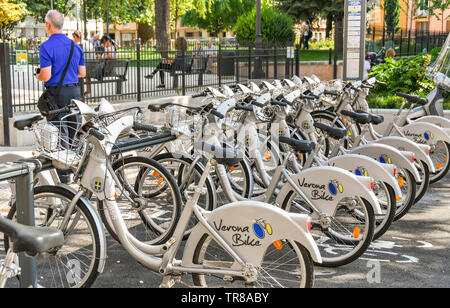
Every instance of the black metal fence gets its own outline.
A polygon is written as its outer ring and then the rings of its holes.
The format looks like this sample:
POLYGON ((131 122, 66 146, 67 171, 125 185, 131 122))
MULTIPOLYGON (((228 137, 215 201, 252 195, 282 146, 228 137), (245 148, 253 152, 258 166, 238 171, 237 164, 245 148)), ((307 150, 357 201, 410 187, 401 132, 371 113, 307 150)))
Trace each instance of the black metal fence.
POLYGON ((418 29, 401 29, 394 32, 390 32, 384 28, 367 28, 366 45, 366 51, 378 52, 383 48, 387 49, 391 48, 395 49, 396 57, 406 57, 418 54, 424 52, 429 52, 437 47, 441 47, 447 38, 448 32, 440 32, 426 31, 418 29))
MULTIPOLYGON (((190 45, 187 50, 179 51, 171 50, 159 53, 153 46, 141 45, 138 40, 133 48, 119 48, 110 53, 91 50, 85 50, 87 77, 79 80, 83 99, 88 103, 94 103, 104 98, 114 102, 129 101, 140 101, 150 97, 155 97, 171 95, 184 95, 199 91, 208 86, 220 86, 224 84, 233 84, 237 82, 246 82, 254 76, 255 64, 259 58, 266 78, 275 78, 288 77, 299 72, 299 49, 287 46, 279 47, 265 46, 257 50, 254 46, 231 45, 227 44, 208 47, 202 43, 199 50, 190 45)), ((5 56, 2 67, 8 66, 2 74, 2 84, 9 84, 10 97, 6 98, 11 106, 12 114, 28 112, 33 112, 37 110, 37 101, 43 90, 43 84, 35 78, 34 73, 39 66, 39 48, 25 49, 29 46, 16 43, 2 45, 5 56), (20 69, 16 62, 16 54, 22 50, 27 54, 28 61, 26 65, 20 69)))

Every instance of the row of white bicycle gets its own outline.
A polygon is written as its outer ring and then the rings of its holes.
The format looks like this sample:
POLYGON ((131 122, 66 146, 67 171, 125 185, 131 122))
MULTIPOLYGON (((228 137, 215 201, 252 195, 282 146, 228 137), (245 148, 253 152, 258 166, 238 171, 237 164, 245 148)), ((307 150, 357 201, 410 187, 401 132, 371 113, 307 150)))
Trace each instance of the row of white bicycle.
MULTIPOLYGON (((436 88, 426 99, 399 93, 406 100, 394 119, 381 135, 374 128, 384 122, 384 117, 370 113, 365 98, 376 83, 376 79, 354 82, 321 82, 316 76, 262 82, 210 88, 194 96, 189 105, 171 103, 149 106, 150 118, 138 108, 115 111, 113 106, 103 99, 95 109, 77 100, 64 109, 52 111, 48 116, 59 114, 81 115, 82 125, 75 125, 70 139, 61 133, 62 122, 44 121, 40 115, 15 122, 16 129, 29 129, 35 133, 39 155, 52 162, 52 167, 73 171, 75 185, 60 185, 55 169, 37 174, 34 193, 36 228, 25 229, 13 222, 17 209, 13 198, 8 218, 0 220, 0 231, 5 233, 6 260, 0 269, 0 286, 4 286, 6 279, 18 274, 16 254, 24 251, 37 259, 37 285, 47 287, 90 287, 104 268, 106 259, 106 229, 138 263, 162 276, 162 288, 179 283, 190 286, 313 287, 315 266, 336 267, 354 262, 367 250, 373 240, 382 236, 395 221, 406 215, 411 207, 422 199, 429 185, 443 179, 450 167, 450 122, 442 116, 442 94, 449 89, 448 69, 443 75, 438 63, 433 72, 436 88), (165 116, 164 124, 158 127, 144 123, 144 118, 154 119, 165 116), (401 112, 408 101, 411 106, 408 112, 401 112), (28 240, 34 235, 41 237, 39 241, 28 240)), ((9 155, 1 160, 12 161, 19 158, 9 155)))

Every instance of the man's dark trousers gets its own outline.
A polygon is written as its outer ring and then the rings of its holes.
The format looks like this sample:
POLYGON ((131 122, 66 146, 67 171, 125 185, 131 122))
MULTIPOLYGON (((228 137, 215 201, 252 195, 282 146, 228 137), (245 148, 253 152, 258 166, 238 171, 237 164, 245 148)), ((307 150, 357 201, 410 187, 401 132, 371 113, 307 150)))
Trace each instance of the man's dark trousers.
MULTIPOLYGON (((51 120, 51 123, 57 127, 60 131, 61 143, 61 147, 68 149, 72 148, 74 146, 73 142, 75 139, 75 133, 79 128, 81 124, 81 116, 78 115, 66 117, 69 115, 67 114, 59 114, 56 118, 51 120)), ((81 94, 80 87, 76 84, 68 85, 61 87, 60 93, 57 101, 60 108, 63 108, 69 105, 72 99, 81 100, 81 94)), ((56 169, 61 182, 66 183, 70 182, 70 176, 72 172, 69 170, 62 170, 56 169)), ((56 91, 56 87, 50 87, 52 94, 56 91)))

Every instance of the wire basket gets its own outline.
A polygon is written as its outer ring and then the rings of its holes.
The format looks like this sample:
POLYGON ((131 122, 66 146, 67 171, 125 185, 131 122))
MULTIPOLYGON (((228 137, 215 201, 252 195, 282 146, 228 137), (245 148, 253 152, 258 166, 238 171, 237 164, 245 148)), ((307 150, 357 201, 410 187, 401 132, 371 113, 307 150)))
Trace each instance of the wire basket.
POLYGON ((85 144, 82 138, 78 139, 81 135, 79 130, 81 126, 81 124, 77 122, 67 121, 53 121, 50 123, 41 123, 35 126, 33 130, 37 141, 37 150, 43 155, 51 159, 55 166, 59 169, 67 170, 76 167, 80 163, 85 144))

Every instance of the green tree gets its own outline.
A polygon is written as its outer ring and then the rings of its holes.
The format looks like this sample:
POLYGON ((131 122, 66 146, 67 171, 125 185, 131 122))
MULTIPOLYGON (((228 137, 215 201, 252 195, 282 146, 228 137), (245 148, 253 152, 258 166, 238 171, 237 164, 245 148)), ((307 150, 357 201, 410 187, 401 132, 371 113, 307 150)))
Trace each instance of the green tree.
POLYGON ((197 3, 199 6, 195 9, 187 11, 183 16, 180 22, 185 25, 197 27, 204 29, 212 33, 218 34, 226 30, 232 29, 236 23, 239 16, 250 11, 255 5, 255 0, 205 0, 197 3))
MULTIPOLYGON (((279 43, 292 43, 295 39, 295 33, 293 28, 294 22, 290 16, 273 7, 263 7, 261 11, 261 23, 262 37, 263 41, 274 44, 279 43)), ((241 16, 236 23, 236 38, 241 42, 254 42, 256 29, 255 30, 256 11, 255 9, 241 16)))
POLYGON ((2 39, 3 38, 7 37, 9 31, 27 12, 25 6, 26 5, 22 3, 18 3, 13 0, 0 0, 0 26, 2 39))
POLYGON ((400 19, 401 6, 399 0, 385 0, 384 5, 385 18, 385 22, 386 32, 388 36, 392 35, 400 29, 399 23, 400 19))
POLYGON ((449 7, 450 9, 450 1, 448 0, 434 0, 430 1, 420 0, 414 0, 414 2, 418 8, 419 8, 428 12, 430 17, 431 16, 435 16, 438 20, 441 20, 441 32, 444 32, 444 23, 447 18, 444 17, 445 12, 449 7))

